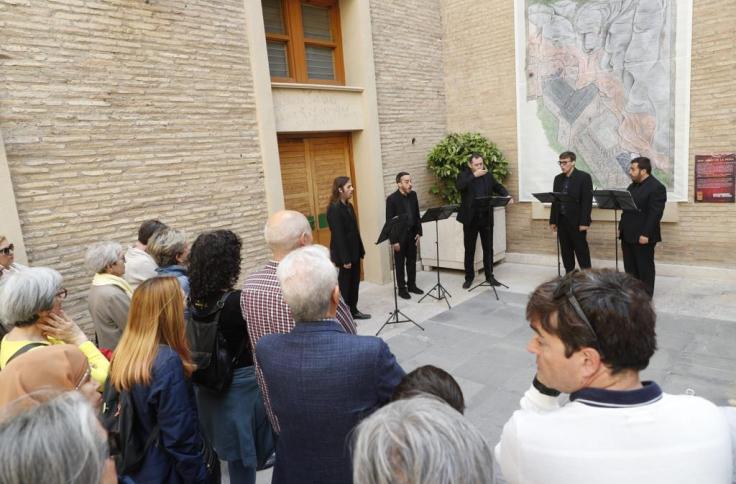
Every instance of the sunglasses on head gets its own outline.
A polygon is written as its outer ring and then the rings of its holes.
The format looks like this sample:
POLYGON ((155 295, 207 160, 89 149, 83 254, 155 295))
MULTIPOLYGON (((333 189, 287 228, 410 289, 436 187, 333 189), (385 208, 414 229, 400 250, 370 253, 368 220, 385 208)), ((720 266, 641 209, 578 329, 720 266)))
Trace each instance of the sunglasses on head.
MULTIPOLYGON (((572 276, 568 275, 562 278, 557 288, 552 295, 555 300, 565 298, 570 305, 577 316, 586 326, 589 330, 597 347, 600 349, 600 345, 596 331, 581 306, 574 293, 574 284, 572 276)), ((575 272, 569 273, 574 274, 575 272)))
POLYGON ((10 255, 14 253, 14 244, 11 244, 6 247, 1 249, 0 248, 0 253, 4 254, 5 255, 10 255))

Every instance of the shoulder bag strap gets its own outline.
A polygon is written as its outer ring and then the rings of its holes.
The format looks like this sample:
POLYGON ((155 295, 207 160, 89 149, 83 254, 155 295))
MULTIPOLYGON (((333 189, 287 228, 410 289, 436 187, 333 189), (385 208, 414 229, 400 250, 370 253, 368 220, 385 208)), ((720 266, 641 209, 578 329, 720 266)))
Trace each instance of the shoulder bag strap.
POLYGON ((48 343, 35 342, 27 344, 22 347, 17 351, 7 360, 6 365, 11 361, 17 357, 29 351, 34 348, 41 346, 48 346, 48 343))

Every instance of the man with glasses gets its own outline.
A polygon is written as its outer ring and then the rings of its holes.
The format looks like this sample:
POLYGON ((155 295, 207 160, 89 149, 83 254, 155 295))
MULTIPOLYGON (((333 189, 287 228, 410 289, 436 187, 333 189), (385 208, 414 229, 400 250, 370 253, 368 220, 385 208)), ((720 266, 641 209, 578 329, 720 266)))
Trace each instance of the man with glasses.
POLYGON ((552 204, 549 222, 552 231, 557 233, 563 264, 567 274, 575 268, 575 257, 581 269, 587 269, 591 267, 590 253, 587 241, 587 232, 591 224, 592 196, 593 187, 591 175, 575 168, 576 156, 574 152, 566 151, 559 155, 559 164, 562 172, 555 177, 553 184, 553 191, 571 196, 575 201, 562 203, 556 202, 552 204))
POLYGON ((526 349, 536 356, 536 376, 521 400, 521 407, 504 426, 500 442, 495 449, 496 482, 533 484, 622 483, 730 483, 732 470, 731 438, 726 418, 720 409, 705 399, 696 396, 665 394, 655 382, 640 380, 640 372, 646 368, 656 349, 655 314, 651 299, 641 282, 627 274, 608 270, 573 271, 563 278, 543 283, 531 295, 525 312, 533 333, 526 349), (559 393, 569 394, 569 402, 560 407, 559 393))

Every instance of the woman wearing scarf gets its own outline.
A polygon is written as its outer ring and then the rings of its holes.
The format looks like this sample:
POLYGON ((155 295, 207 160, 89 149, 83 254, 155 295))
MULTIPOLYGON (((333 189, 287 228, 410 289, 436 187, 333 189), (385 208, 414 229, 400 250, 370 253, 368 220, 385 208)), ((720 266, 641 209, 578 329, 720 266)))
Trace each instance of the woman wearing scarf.
POLYGON ((122 246, 115 242, 97 242, 88 248, 86 255, 86 267, 95 273, 88 295, 88 302, 90 315, 94 323, 98 346, 105 348, 114 349, 121 337, 128 317, 128 312, 133 290, 123 276, 125 272, 125 259, 122 246))

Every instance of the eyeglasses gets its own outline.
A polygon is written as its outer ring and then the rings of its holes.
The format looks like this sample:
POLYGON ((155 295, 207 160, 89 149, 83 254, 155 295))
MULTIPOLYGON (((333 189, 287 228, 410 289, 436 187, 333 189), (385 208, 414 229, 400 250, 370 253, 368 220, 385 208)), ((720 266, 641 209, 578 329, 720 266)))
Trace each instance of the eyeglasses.
POLYGON ((600 350, 600 344, 595 329, 586 315, 574 294, 573 288, 574 286, 572 278, 569 274, 561 280, 557 288, 553 294, 553 299, 559 299, 565 297, 579 319, 583 321, 592 335, 595 343, 600 350))
POLYGON ((0 248, 0 253, 2 253, 4 255, 10 255, 14 253, 14 244, 11 244, 6 247, 1 249, 0 248))
POLYGON ((63 300, 64 299, 66 299, 68 292, 66 288, 63 288, 55 294, 55 297, 57 297, 63 300))
POLYGON ((572 163, 568 160, 561 160, 558 162, 560 166, 565 165, 569 163, 572 163))

